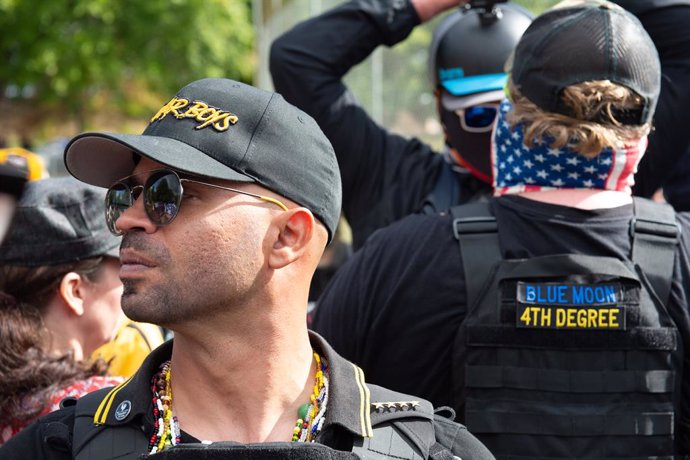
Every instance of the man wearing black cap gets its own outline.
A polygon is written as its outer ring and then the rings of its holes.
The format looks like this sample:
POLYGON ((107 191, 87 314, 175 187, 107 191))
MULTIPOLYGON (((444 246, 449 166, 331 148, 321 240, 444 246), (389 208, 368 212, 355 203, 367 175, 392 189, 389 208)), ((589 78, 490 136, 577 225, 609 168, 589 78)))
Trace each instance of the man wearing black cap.
POLYGON ((434 415, 430 403, 366 384, 361 369, 339 357, 317 334, 308 334, 305 321, 309 280, 327 243, 332 237, 340 212, 340 177, 332 147, 313 120, 277 95, 226 79, 204 79, 185 86, 153 116, 143 135, 86 133, 73 138, 64 152, 67 169, 80 180, 107 188, 105 217, 111 232, 122 235, 120 276, 125 286, 121 304, 129 318, 156 323, 174 331, 176 338, 152 352, 137 373, 122 385, 84 397, 74 406, 47 416, 0 450, 0 456, 40 458, 138 458, 143 454, 157 454, 157 458, 450 458, 452 452, 465 458, 493 458, 462 426, 434 415))
POLYGON ((531 20, 531 14, 517 5, 487 1, 487 8, 462 8, 473 3, 467 0, 352 0, 300 24, 273 42, 270 63, 275 89, 288 100, 315 118, 334 146, 343 179, 343 212, 352 230, 353 248, 358 249, 373 232, 409 214, 419 212, 436 213, 456 204, 487 198, 490 194, 491 174, 489 160, 490 134, 506 79, 504 63, 531 20), (417 139, 409 139, 382 128, 365 112, 342 82, 342 77, 381 45, 392 46, 402 41, 421 23, 454 9, 437 27, 430 49, 430 67, 440 120, 444 129, 446 147, 442 156, 417 139))
POLYGON ((313 325, 340 353, 362 366, 371 381, 402 391, 421 394, 437 405, 453 405, 461 421, 499 458, 667 458, 690 453, 690 323, 688 307, 690 303, 690 216, 630 195, 634 170, 644 149, 659 92, 660 68, 656 49, 637 19, 612 3, 593 1, 548 11, 532 23, 517 46, 508 85, 511 97, 501 104, 492 147, 495 198, 489 202, 461 206, 442 216, 411 216, 375 234, 334 279, 321 298, 313 325))

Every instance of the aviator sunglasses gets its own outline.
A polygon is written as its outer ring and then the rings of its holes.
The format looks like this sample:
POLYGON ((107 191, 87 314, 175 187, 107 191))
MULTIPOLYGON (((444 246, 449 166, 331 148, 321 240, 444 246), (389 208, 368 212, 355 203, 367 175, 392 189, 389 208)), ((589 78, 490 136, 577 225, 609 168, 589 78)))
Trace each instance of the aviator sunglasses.
POLYGON ((479 106, 474 106, 463 109, 456 110, 456 113, 460 119, 461 126, 465 131, 477 133, 491 131, 493 122, 496 118, 498 111, 498 107, 491 105, 481 105, 479 106))
POLYGON ((183 196, 183 183, 190 182, 249 196, 275 204, 283 210, 288 211, 287 207, 277 199, 227 187, 187 178, 182 178, 173 170, 162 169, 152 171, 143 185, 130 185, 132 178, 145 173, 129 176, 118 182, 108 189, 105 200, 105 216, 109 230, 115 235, 120 236, 124 232, 117 227, 116 222, 123 213, 132 206, 143 191, 144 209, 151 222, 158 226, 163 226, 172 222, 178 214, 183 196))

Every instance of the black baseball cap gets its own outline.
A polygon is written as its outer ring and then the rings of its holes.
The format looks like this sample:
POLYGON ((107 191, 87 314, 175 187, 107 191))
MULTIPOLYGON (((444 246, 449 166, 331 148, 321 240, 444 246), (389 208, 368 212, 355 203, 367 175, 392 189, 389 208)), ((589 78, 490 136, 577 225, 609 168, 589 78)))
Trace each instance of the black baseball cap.
POLYGON ((88 185, 69 177, 43 179, 28 182, 18 203, 10 229, 0 248, 0 264, 31 267, 57 265, 100 256, 119 257, 120 238, 110 234, 103 217, 105 193, 103 189, 88 185))
POLYGON ((631 89, 643 99, 643 107, 637 111, 626 111, 624 119, 619 120, 624 124, 641 125, 651 121, 657 104, 660 88, 660 63, 656 47, 637 18, 620 7, 609 2, 589 0, 581 5, 551 9, 535 19, 525 32, 515 50, 512 68, 512 80, 522 94, 545 111, 573 116, 561 98, 563 89, 571 85, 594 80, 607 80, 631 89))
POLYGON ((79 180, 102 187, 109 187, 118 180, 131 174, 140 155, 186 173, 233 181, 259 184, 309 209, 326 226, 331 240, 339 220, 342 194, 339 169, 333 148, 315 121, 307 114, 285 101, 281 95, 227 79, 203 79, 191 83, 184 87, 152 117, 148 126, 141 135, 97 132, 79 134, 69 142, 65 150, 65 163, 68 171, 79 180))

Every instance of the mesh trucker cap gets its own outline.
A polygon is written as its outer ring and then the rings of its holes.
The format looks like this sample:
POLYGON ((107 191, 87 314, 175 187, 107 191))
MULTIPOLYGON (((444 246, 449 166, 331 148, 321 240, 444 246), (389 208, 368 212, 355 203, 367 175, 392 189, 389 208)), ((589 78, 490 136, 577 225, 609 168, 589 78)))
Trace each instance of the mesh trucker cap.
POLYGON ((336 158, 331 144, 311 117, 285 101, 280 95, 227 79, 204 79, 191 83, 183 88, 152 117, 148 126, 141 135, 106 133, 84 133, 72 139, 65 149, 65 163, 69 172, 78 179, 102 187, 108 187, 133 171, 139 154, 182 172, 220 179, 259 184, 309 209, 326 226, 331 240, 339 220, 341 201, 341 180, 336 158))
POLYGON ((108 229, 103 217, 105 190, 79 182, 69 177, 51 178, 28 182, 17 206, 10 230, 5 240, 0 247, 0 264, 32 267, 67 263, 100 256, 119 257, 120 238, 112 235, 108 229))
POLYGON ((643 107, 636 111, 626 111, 619 119, 623 124, 641 125, 652 120, 660 91, 660 65, 657 51, 652 41, 637 18, 614 4, 604 1, 590 1, 580 5, 553 9, 536 18, 524 34, 515 51, 512 70, 512 79, 523 95, 545 111, 569 115, 573 115, 561 99, 562 90, 571 85, 593 80, 607 80, 629 88, 644 99, 643 107))

